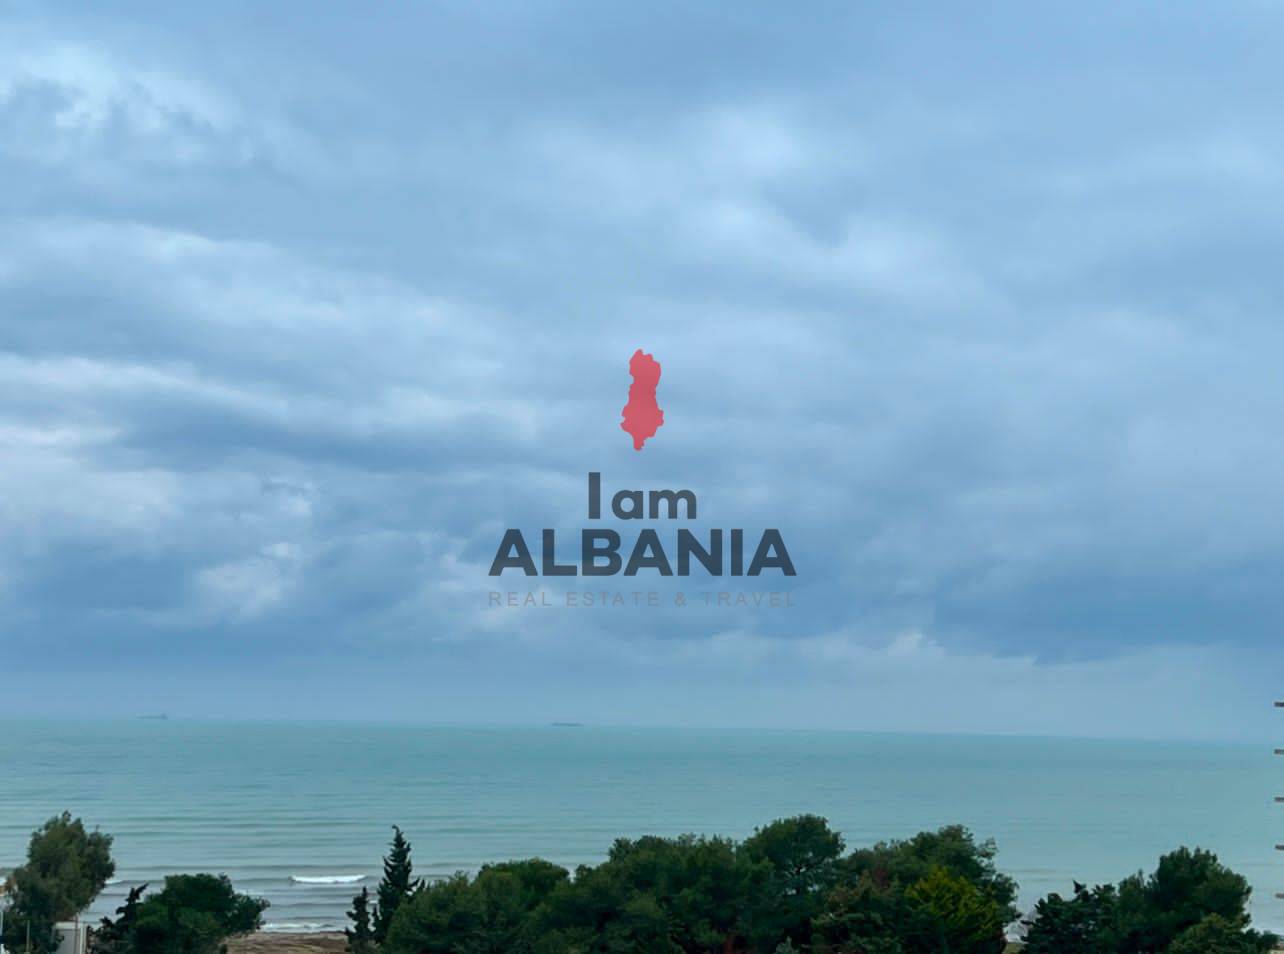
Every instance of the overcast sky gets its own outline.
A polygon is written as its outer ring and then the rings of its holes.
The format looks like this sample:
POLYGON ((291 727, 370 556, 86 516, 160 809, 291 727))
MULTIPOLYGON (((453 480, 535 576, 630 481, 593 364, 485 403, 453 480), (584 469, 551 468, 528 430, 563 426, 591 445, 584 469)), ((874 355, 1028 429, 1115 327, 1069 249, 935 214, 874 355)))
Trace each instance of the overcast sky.
MULTIPOLYGON (((994 5, 814 5, 805 16, 779 4, 245 5, 0 5, 0 713, 543 723, 548 721, 1251 738, 1279 729, 1269 703, 1284 690, 1282 351, 1284 128, 1279 105, 1284 9, 1275 3, 994 5), (797 568, 790 609, 490 609, 487 571, 504 528, 586 527, 586 473, 619 487, 692 488, 704 527, 780 528, 797 568), (639 454, 617 425, 637 347, 661 361, 665 425, 639 454)), ((776 574, 725 589, 783 588, 776 574)))

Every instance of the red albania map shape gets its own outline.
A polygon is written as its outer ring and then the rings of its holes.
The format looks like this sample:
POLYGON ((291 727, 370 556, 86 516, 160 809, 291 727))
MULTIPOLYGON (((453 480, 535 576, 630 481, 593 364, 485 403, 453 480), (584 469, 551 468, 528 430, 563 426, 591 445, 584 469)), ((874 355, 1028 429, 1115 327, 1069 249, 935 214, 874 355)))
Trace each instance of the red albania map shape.
POLYGON ((661 374, 661 365, 651 356, 638 348, 630 359, 629 370, 634 382, 630 385, 628 402, 622 410, 623 419, 619 427, 632 436, 634 449, 640 451, 648 438, 652 437, 664 422, 663 411, 657 406, 656 391, 661 374))

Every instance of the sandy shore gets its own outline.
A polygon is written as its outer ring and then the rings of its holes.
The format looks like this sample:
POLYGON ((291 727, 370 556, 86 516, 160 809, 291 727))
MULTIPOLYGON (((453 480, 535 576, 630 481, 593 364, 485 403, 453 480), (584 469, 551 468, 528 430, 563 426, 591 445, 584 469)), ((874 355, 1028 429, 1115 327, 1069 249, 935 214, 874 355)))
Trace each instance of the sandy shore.
POLYGON ((340 932, 313 933, 307 934, 257 932, 253 934, 231 939, 227 943, 228 954, 343 954, 346 945, 345 936, 340 932))

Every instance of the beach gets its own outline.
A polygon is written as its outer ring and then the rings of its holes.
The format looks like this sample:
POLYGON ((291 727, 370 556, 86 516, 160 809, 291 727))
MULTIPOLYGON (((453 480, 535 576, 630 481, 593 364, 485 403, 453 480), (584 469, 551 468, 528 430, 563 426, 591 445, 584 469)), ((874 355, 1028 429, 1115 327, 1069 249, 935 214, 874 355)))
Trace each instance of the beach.
POLYGON ((231 938, 227 943, 228 954, 340 954, 345 950, 346 938, 342 932, 285 933, 259 931, 253 934, 231 938))

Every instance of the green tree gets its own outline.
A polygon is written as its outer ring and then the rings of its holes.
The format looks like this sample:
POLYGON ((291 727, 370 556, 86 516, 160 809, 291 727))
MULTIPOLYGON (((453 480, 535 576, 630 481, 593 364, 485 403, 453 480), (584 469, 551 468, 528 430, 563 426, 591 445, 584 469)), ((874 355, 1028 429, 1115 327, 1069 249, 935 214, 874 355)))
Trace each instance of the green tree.
POLYGON ((134 935, 142 896, 149 885, 144 884, 131 888, 124 903, 116 909, 116 919, 102 918, 99 927, 92 932, 88 944, 89 954, 133 954, 134 935))
POLYGON ((269 906, 267 901, 236 892, 227 875, 199 874, 168 875, 161 891, 146 898, 138 907, 133 936, 132 954, 213 954, 225 950, 224 942, 230 937, 255 931, 262 926, 262 913, 269 906))
POLYGON ((421 887, 421 882, 413 877, 413 868, 411 860, 411 847, 399 827, 393 826, 394 835, 389 853, 383 860, 383 876, 377 888, 377 906, 373 913, 373 935, 376 942, 382 944, 401 904, 421 887))
POLYGON ((557 887, 567 882, 567 870, 538 858, 484 866, 473 880, 462 874, 421 888, 398 908, 382 950, 410 954, 530 954, 538 949, 539 932, 532 914, 557 887))
POLYGON ((363 887, 361 893, 354 897, 352 909, 346 913, 353 926, 344 930, 347 941, 346 948, 349 954, 372 954, 376 947, 372 931, 368 888, 363 887))
POLYGON ((652 836, 617 840, 605 862, 595 867, 580 866, 573 881, 555 889, 540 914, 540 933, 548 950, 570 950, 600 954, 619 952, 719 952, 743 949, 743 923, 746 909, 767 869, 751 864, 728 839, 685 836, 671 839, 652 836))
POLYGON ((111 855, 111 837, 97 831, 87 832, 81 820, 65 812, 50 819, 32 835, 28 848, 26 862, 11 873, 8 882, 9 906, 5 919, 5 944, 15 950, 24 950, 29 931, 32 950, 40 954, 53 950, 57 945, 54 923, 72 918, 89 905, 116 870, 111 855))
POLYGON ((818 954, 904 954, 903 934, 911 919, 911 912, 899 883, 879 882, 870 874, 863 874, 855 884, 839 884, 828 896, 825 908, 814 923, 813 950, 818 954))
POLYGON ((802 945, 810 944, 813 921, 824 908, 826 894, 836 881, 837 863, 844 849, 843 837, 831 829, 825 819, 813 814, 774 821, 758 830, 741 845, 740 852, 750 863, 762 865, 767 873, 746 919, 748 933, 756 945, 769 949, 786 940, 802 945))
POLYGON ((1090 890, 1076 883, 1074 898, 1066 900, 1055 894, 1038 902, 1025 949, 1030 954, 1148 954, 1166 951, 1197 951, 1207 954, 1271 951, 1276 943, 1273 935, 1249 930, 1248 902, 1252 892, 1246 880, 1220 863, 1214 853, 1183 847, 1161 857, 1155 871, 1148 876, 1136 873, 1115 886, 1099 886, 1090 890))
POLYGON ((907 886, 926 878, 933 868, 938 867, 969 882, 999 906, 1005 923, 1015 920, 1018 913, 1015 907, 1017 886, 1014 880, 998 871, 995 862, 997 848, 992 840, 978 842, 965 826, 951 825, 932 832, 922 832, 909 839, 881 842, 870 848, 854 850, 843 863, 846 881, 853 884, 863 874, 871 874, 876 881, 897 882, 907 886))
POLYGON ((1113 885, 1098 886, 1092 889, 1075 882, 1073 898, 1064 899, 1056 892, 1037 902, 1022 954, 1099 954, 1114 949, 1114 928, 1118 912, 1118 893, 1113 885))
MULTIPOLYGON (((463 874, 415 889, 409 866, 409 846, 397 835, 385 867, 386 882, 412 886, 407 893, 395 892, 397 903, 382 942, 382 954, 762 954, 803 950, 816 954, 990 954, 1001 949, 1003 923, 1015 886, 995 870, 993 844, 977 844, 966 830, 958 827, 881 845, 844 859, 842 839, 821 817, 807 815, 771 822, 740 844, 724 838, 694 836, 618 839, 601 865, 579 867, 573 880, 563 868, 538 860, 485 866, 474 878, 463 874)), ((353 920, 359 920, 359 904, 354 901, 353 920)))
POLYGON ((1244 930, 1221 916, 1214 914, 1206 917, 1196 925, 1185 930, 1179 935, 1168 950, 1168 954, 1266 954, 1274 950, 1277 939, 1270 934, 1244 930))
POLYGON ((1183 931, 1198 924, 1210 915, 1217 915, 1242 932, 1249 926, 1248 903, 1252 891, 1245 878, 1224 866, 1211 851, 1182 847, 1161 857, 1155 871, 1146 878, 1140 873, 1121 881, 1118 891, 1118 948, 1124 951, 1165 951, 1183 931))
POLYGON ((996 901, 968 880, 939 866, 934 866, 922 880, 906 889, 905 896, 915 917, 910 919, 907 951, 922 954, 999 954, 1006 948, 1003 910, 996 901))

